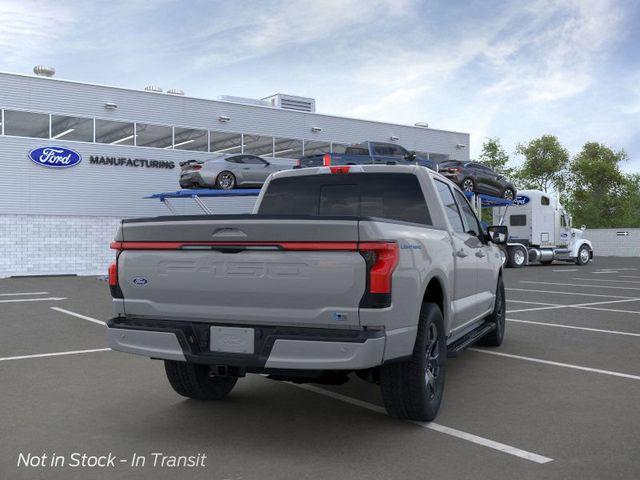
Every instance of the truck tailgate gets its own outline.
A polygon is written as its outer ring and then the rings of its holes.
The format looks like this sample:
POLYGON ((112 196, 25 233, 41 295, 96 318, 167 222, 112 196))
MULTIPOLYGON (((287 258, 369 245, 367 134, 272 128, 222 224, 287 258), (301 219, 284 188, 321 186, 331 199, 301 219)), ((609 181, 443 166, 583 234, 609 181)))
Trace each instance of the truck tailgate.
POLYGON ((118 282, 124 298, 124 309, 127 316, 240 324, 351 327, 359 325, 358 306, 366 287, 366 267, 364 258, 357 252, 358 220, 323 219, 321 229, 317 219, 286 219, 247 215, 243 216, 211 216, 207 217, 144 221, 124 221, 116 243, 118 250, 118 282))

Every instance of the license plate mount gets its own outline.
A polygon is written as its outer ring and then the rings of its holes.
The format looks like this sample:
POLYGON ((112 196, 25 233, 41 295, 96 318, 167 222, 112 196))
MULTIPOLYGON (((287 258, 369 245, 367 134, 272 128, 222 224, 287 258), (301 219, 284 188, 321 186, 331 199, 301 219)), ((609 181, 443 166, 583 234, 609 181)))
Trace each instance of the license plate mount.
POLYGON ((254 354, 255 332, 253 328, 226 327, 218 326, 210 326, 210 350, 214 352, 229 353, 254 354))

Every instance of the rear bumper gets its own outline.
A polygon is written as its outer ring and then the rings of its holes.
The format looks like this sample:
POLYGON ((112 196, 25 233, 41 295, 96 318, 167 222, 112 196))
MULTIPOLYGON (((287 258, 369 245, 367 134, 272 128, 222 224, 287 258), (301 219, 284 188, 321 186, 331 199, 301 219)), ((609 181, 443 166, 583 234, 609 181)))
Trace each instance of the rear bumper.
POLYGON ((223 365, 244 368, 250 371, 282 370, 357 370, 382 365, 386 339, 384 330, 347 330, 292 327, 273 327, 242 325, 255 331, 254 354, 213 352, 209 349, 210 327, 219 324, 141 319, 132 319, 117 317, 107 322, 108 345, 114 350, 160 359, 183 361, 211 365, 223 365))

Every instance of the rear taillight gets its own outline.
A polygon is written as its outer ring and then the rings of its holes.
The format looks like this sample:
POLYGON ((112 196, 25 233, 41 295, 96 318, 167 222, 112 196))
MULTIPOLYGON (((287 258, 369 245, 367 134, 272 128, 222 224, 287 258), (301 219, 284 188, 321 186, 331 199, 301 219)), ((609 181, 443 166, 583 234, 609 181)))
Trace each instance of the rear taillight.
POLYGON ((367 269, 367 276, 366 289, 360 303, 360 307, 365 308, 383 308, 391 305, 392 280, 393 273, 399 262, 399 251, 397 243, 391 242, 365 242, 359 244, 359 251, 365 260, 367 269))
POLYGON ((348 174, 351 167, 347 166, 330 166, 330 172, 333 174, 348 174))
POLYGON ((297 167, 301 167, 301 159, 297 159, 296 164, 297 167))
POLYGON ((115 286, 118 284, 117 271, 117 264, 118 263, 114 262, 109 265, 108 272, 108 280, 109 286, 115 286))
POLYGON ((108 282, 111 294, 113 298, 124 298, 118 281, 118 274, 117 261, 110 264, 108 270, 108 282))
POLYGON ((195 165, 191 167, 193 171, 194 170, 200 170, 202 167, 202 165, 195 165))
POLYGON ((331 164, 331 155, 327 153, 323 155, 323 166, 330 166, 331 164))

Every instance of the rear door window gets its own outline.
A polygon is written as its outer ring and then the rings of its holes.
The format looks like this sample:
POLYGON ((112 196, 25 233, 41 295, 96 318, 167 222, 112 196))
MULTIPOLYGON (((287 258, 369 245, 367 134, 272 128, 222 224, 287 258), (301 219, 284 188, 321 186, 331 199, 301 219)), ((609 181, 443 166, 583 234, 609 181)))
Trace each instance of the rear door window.
POLYGON ((436 188, 444 206, 447 217, 454 231, 460 233, 465 233, 465 231, 462 220, 451 190, 449 186, 443 182, 436 180, 435 182, 436 188))
POLYGON ((287 177, 273 180, 268 186, 259 209, 258 214, 277 215, 348 216, 376 217, 425 225, 431 225, 431 218, 418 180, 413 174, 395 173, 354 173, 352 174, 324 174, 299 177, 287 177))
POLYGON ((456 190, 455 191, 455 195, 463 217, 466 232, 474 235, 479 236, 481 230, 476 216, 470 206, 467 200, 463 194, 456 190))

